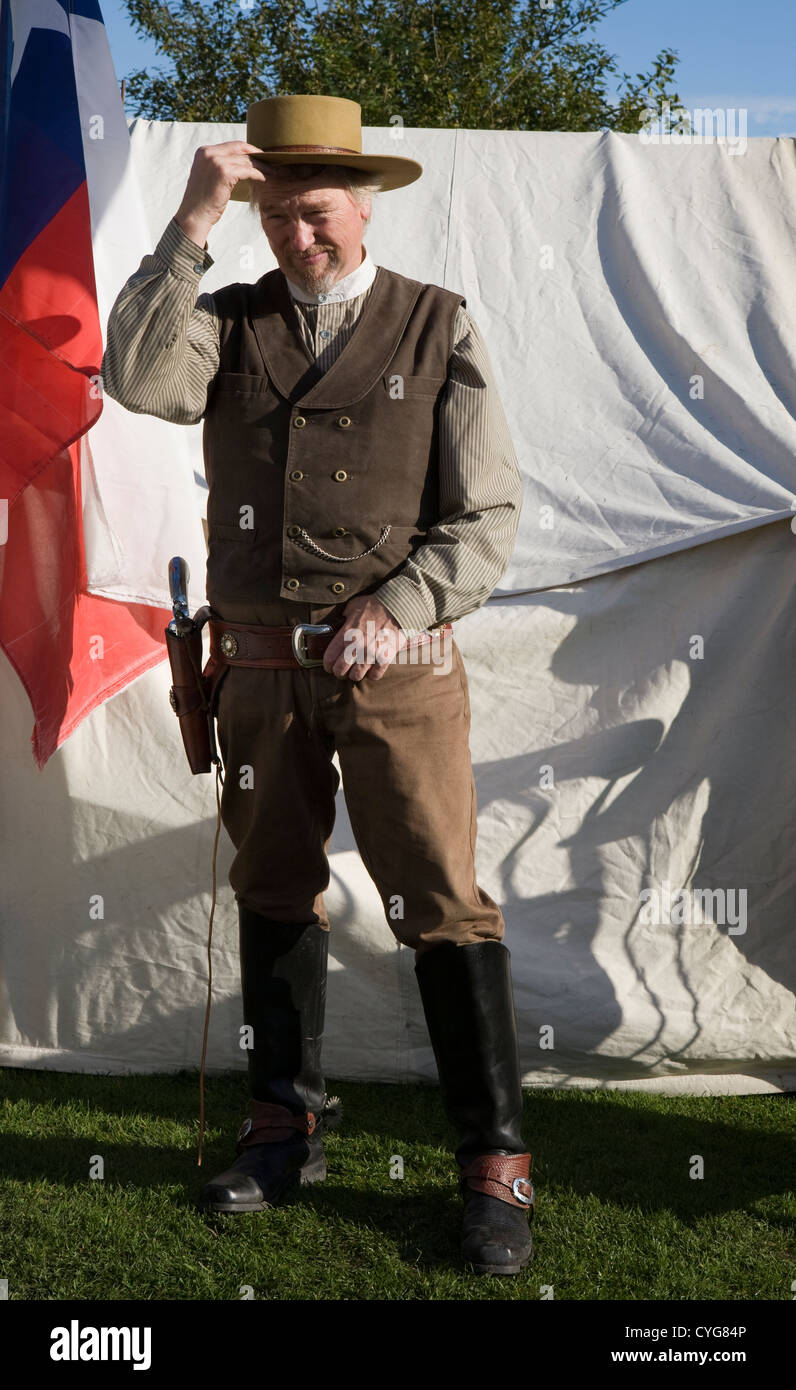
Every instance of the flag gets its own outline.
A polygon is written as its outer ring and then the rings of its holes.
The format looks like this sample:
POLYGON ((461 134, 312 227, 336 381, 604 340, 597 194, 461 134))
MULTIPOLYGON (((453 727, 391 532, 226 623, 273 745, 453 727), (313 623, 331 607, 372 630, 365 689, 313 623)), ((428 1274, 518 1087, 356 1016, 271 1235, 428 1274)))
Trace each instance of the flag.
POLYGON ((163 630, 170 617, 165 579, 170 554, 184 553, 196 560, 201 521, 194 495, 186 490, 186 463, 172 437, 179 427, 130 415, 102 395, 100 369, 103 352, 100 300, 105 299, 103 316, 127 276, 137 268, 145 235, 130 178, 129 139, 98 0, 0 0, 0 458, 0 645, 25 686, 34 713, 33 752, 39 768, 93 709, 165 657, 163 630), (157 494, 158 517, 147 516, 147 489, 135 475, 139 439, 146 468, 162 471, 171 454, 178 459, 173 487, 157 494), (126 217, 140 242, 121 251, 113 232, 126 217), (161 516, 190 517, 189 544, 180 546, 181 529, 162 527, 161 516), (104 285, 98 289, 94 254, 102 244, 104 285), (167 432, 152 457, 151 428, 167 432))

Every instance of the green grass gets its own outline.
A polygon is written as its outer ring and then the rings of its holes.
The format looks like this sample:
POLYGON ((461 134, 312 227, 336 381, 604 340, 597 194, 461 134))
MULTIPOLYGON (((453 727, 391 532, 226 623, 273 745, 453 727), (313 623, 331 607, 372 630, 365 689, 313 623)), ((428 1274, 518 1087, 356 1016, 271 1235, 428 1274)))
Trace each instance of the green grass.
POLYGON ((212 1077, 206 1083, 207 1126, 203 1166, 197 1168, 198 1082, 196 1073, 118 1078, 9 1069, 0 1073, 0 1275, 9 1280, 9 1299, 233 1300, 250 1284, 256 1299, 390 1300, 539 1299, 541 1287, 552 1284, 555 1300, 791 1300, 796 1270, 793 1182, 794 1099, 790 1096, 672 1097, 625 1092, 555 1090, 526 1092, 524 1133, 530 1148, 537 1204, 534 1259, 517 1278, 477 1277, 458 1263, 460 1208, 452 1150, 455 1142, 435 1087, 326 1082, 344 1101, 344 1125, 325 1140, 330 1173, 327 1182, 305 1187, 285 1207, 262 1214, 207 1217, 192 1206, 198 1187, 234 1157, 234 1135, 247 1110, 246 1076, 212 1077), (104 1158, 104 1180, 89 1179, 89 1159, 97 1153, 104 1158), (404 1180, 390 1178, 390 1159, 396 1153, 404 1158, 404 1180), (688 1177, 692 1154, 704 1158, 704 1180, 688 1177))

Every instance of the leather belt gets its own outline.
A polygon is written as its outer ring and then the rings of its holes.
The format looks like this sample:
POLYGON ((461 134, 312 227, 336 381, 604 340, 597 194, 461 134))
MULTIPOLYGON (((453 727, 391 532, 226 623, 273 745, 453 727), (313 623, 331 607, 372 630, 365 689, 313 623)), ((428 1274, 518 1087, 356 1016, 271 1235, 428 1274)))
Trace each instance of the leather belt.
MULTIPOLYGON (((232 623, 211 619, 209 623, 211 659, 227 665, 263 668, 295 668, 322 665, 324 652, 337 631, 347 622, 338 616, 330 623, 313 624, 299 623, 292 626, 262 626, 232 623)), ((408 638, 407 647, 420 646, 447 632, 452 632, 452 623, 445 623, 436 628, 408 638)))

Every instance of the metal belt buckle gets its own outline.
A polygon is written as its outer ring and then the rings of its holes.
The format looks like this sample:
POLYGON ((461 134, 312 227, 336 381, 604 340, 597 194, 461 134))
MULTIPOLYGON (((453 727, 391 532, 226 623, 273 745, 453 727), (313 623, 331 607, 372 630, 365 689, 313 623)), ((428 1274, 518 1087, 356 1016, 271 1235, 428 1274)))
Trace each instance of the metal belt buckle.
POLYGON ((323 665, 323 658, 309 658, 307 654, 305 633, 321 634, 330 633, 334 630, 330 624, 320 624, 298 623, 293 627, 292 638, 292 649, 297 662, 303 667, 313 667, 323 665))
POLYGON ((518 1177, 513 1180, 512 1187, 512 1193, 516 1200, 525 1205, 531 1206, 533 1202, 533 1188, 531 1182, 526 1178, 518 1177), (531 1195, 527 1195, 517 1189, 520 1184, 523 1184, 530 1189, 531 1195))

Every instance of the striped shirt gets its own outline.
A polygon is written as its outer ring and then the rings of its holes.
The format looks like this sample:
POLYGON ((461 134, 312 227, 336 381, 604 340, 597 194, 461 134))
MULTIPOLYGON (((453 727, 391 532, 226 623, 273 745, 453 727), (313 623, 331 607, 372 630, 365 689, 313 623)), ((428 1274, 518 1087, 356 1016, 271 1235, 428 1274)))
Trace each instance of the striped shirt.
MULTIPOLYGON (((522 496, 521 475, 485 346, 471 315, 460 305, 454 324, 454 346, 448 365, 448 379, 439 414, 439 522, 428 530, 426 541, 373 593, 404 631, 419 630, 463 616, 483 605, 507 567, 517 530, 522 496)), ((214 262, 208 251, 198 249, 173 218, 156 246, 122 288, 111 310, 101 371, 103 390, 129 410, 186 425, 201 421, 220 361, 219 322, 211 293, 197 294, 200 277, 214 262)), ((353 297, 335 298, 316 303, 305 291, 299 298, 287 280, 301 335, 311 354, 323 369, 329 368, 353 334, 373 285, 353 297)))

